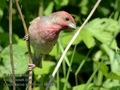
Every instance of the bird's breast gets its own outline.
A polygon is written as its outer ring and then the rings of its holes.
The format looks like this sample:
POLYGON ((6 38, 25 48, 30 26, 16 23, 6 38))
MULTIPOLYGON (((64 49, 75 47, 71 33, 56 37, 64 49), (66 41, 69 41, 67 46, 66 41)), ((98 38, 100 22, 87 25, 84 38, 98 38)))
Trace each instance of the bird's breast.
POLYGON ((51 42, 57 39, 58 37, 59 32, 52 31, 48 30, 47 32, 47 30, 43 32, 42 31, 41 35, 42 33, 41 38, 47 41, 51 42))
POLYGON ((38 41, 31 41, 31 43, 35 51, 36 52, 40 54, 48 54, 52 49, 56 42, 56 40, 50 41, 43 39, 42 39, 38 41))

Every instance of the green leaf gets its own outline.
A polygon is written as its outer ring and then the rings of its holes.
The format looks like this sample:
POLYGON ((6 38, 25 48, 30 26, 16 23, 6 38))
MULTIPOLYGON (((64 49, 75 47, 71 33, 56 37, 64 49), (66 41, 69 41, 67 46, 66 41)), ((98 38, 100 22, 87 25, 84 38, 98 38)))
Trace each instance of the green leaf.
POLYGON ((82 38, 83 41, 88 48, 92 48, 91 47, 95 46, 95 41, 92 35, 92 33, 86 30, 82 30, 80 34, 82 38))
POLYGON ((49 2, 49 3, 44 12, 45 15, 49 15, 52 11, 54 6, 54 3, 53 2, 49 2))
POLYGON ((109 9, 105 7, 98 7, 100 13, 101 13, 105 16, 106 16, 110 13, 110 9, 109 9))
POLYGON ((105 63, 101 63, 100 71, 101 70, 103 74, 103 75, 108 76, 108 68, 106 64, 105 63))
POLYGON ((59 37, 61 42, 64 47, 67 45, 68 45, 68 44, 72 38, 75 32, 74 31, 72 32, 61 32, 59 37))
POLYGON ((120 76, 115 73, 111 72, 105 77, 112 79, 119 80, 120 80, 120 76))
POLYGON ((112 73, 116 74, 116 75, 120 76, 120 57, 119 53, 116 53, 106 45, 103 45, 101 46, 102 48, 107 54, 109 56, 111 68, 112 73))
POLYGON ((62 0, 61 5, 63 6, 68 5, 69 1, 70 0, 62 0))
POLYGON ((91 84, 86 85, 88 84, 84 84, 78 85, 73 87, 73 90, 93 90, 93 83, 89 83, 91 84))
POLYGON ((69 1, 70 0, 55 0, 56 8, 58 9, 62 7, 63 6, 64 6, 68 5, 69 1))
POLYGON ((3 33, 4 31, 2 27, 0 25, 0 33, 3 33))
POLYGON ((115 35, 119 32, 120 28, 119 30, 119 26, 118 22, 112 19, 109 19, 105 18, 101 19, 97 18, 98 19, 95 19, 91 21, 85 26, 81 32, 81 33, 80 35, 83 41, 88 48, 90 48, 95 45, 95 40, 99 41, 100 42, 109 46, 114 49, 118 48, 117 45, 115 38, 115 35))
POLYGON ((69 0, 61 0, 63 1, 59 0, 55 0, 55 3, 58 5, 64 6, 68 4, 69 2, 69 0))
POLYGON ((41 68, 36 67, 34 70, 34 74, 37 76, 47 74, 51 72, 51 69, 52 71, 55 64, 54 62, 50 61, 42 61, 42 63, 43 67, 41 68))
MULTIPOLYGON (((74 31, 72 32, 61 32, 59 36, 60 41, 64 49, 65 46, 66 47, 72 38, 72 36, 73 36, 75 32, 74 31)), ((57 56, 59 51, 58 50, 57 44, 56 44, 50 53, 50 55, 55 56, 57 56)))
POLYGON ((48 90, 57 90, 57 86, 53 83, 50 87, 50 89, 48 90))
POLYGON ((120 76, 120 55, 116 53, 115 55, 114 53, 113 59, 110 59, 112 72, 120 76))
MULTIPOLYGON (((28 56, 25 54, 27 51, 26 47, 23 45, 19 45, 15 44, 14 46, 13 44, 13 57, 15 70, 15 74, 18 76, 23 74, 27 71, 28 67, 28 56)), ((1 53, 1 58, 2 58, 0 62, 1 62, 0 67, 1 76, 0 74, 1 77, 7 76, 12 74, 10 61, 9 57, 10 59, 9 52, 9 46, 5 48, 1 53)))
MULTIPOLYGON (((73 62, 76 63, 80 63, 86 56, 83 54, 79 52, 79 54, 76 50, 74 53, 74 55, 73 62)), ((73 50, 69 50, 67 54, 69 60, 71 60, 73 54, 73 50)))
POLYGON ((119 90, 120 89, 120 83, 119 83, 119 80, 111 80, 111 79, 108 79, 103 83, 103 87, 108 89, 108 90, 119 90), (114 88, 114 89, 113 88, 114 88), (116 89, 115 88, 116 88, 116 89))
MULTIPOLYGON (((6 47, 9 43, 9 37, 8 33, 0 33, 0 45, 4 47, 6 47)), ((18 37, 17 35, 13 34, 12 41, 13 39, 13 43, 17 43, 18 37)))
POLYGON ((2 9, 0 7, 0 20, 2 18, 4 13, 2 9))
MULTIPOLYGON (((119 76, 116 72, 110 71, 109 72, 109 67, 104 63, 99 63, 101 64, 100 69, 102 73, 106 78, 111 79, 120 80, 120 74, 119 76)), ((98 62, 97 63, 98 65, 98 62)))
MULTIPOLYGON (((75 32, 61 32, 59 36, 60 42, 62 44, 63 48, 67 46, 69 42, 72 38, 72 36, 73 36, 75 32)), ((50 53, 50 55, 55 56, 57 58, 59 54, 60 50, 59 52, 59 47, 56 45, 58 44, 56 44, 50 53)))
POLYGON ((80 12, 84 15, 86 15, 88 13, 89 7, 88 6, 89 0, 82 0, 79 5, 80 9, 81 8, 80 12))
POLYGON ((59 52, 58 50, 59 50, 57 45, 56 43, 52 50, 49 54, 52 56, 55 56, 57 59, 59 52))
POLYGON ((95 62, 99 61, 102 55, 102 50, 98 50, 94 55, 93 59, 95 62))
POLYGON ((33 90, 40 90, 40 87, 33 87, 33 90))

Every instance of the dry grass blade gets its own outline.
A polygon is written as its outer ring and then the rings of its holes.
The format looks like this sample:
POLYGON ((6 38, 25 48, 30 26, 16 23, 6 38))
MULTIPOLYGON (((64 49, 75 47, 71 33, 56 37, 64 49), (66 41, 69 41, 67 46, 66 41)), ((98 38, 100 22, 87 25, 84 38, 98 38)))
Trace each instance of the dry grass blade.
MULTIPOLYGON (((86 24, 89 20, 95 11, 97 7, 98 7, 100 2, 101 2, 101 0, 97 0, 97 1, 90 13, 84 22, 75 34, 65 49, 60 59, 59 60, 59 61, 54 70, 52 74, 53 79, 54 78, 63 60, 67 52, 71 46, 72 44, 75 40, 79 34, 82 29, 86 24)), ((48 85, 47 87, 49 87, 48 85)), ((51 81, 51 80, 50 79, 50 81, 51 81)), ((50 84, 49 83, 49 85, 50 85, 50 84)))

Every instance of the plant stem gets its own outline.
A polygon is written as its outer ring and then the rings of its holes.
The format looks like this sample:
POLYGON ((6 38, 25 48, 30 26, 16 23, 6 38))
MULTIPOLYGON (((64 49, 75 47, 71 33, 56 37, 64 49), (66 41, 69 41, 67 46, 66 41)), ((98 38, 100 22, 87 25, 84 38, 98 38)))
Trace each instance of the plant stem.
MULTIPOLYGON (((60 39, 58 39, 58 44, 61 51, 62 54, 64 51, 64 49, 60 41, 60 39)), ((70 63, 67 56, 65 54, 64 60, 65 58, 66 63, 68 66, 69 68, 70 64, 70 63)))
POLYGON ((88 80, 83 90, 87 90, 87 88, 88 86, 95 76, 101 65, 101 63, 99 63, 97 67, 96 67, 94 71, 88 80))
POLYGON ((59 74, 59 70, 57 73, 57 90, 59 90, 60 86, 59 85, 60 79, 59 74))
POLYGON ((68 69, 68 70, 65 82, 64 89, 65 90, 66 88, 68 79, 71 71, 71 67, 73 62, 76 49, 77 45, 75 45, 71 59, 69 68, 68 69))
POLYGON ((86 56, 82 61, 75 73, 75 78, 76 84, 78 84, 77 77, 78 74, 85 63, 88 58, 88 57, 92 51, 93 49, 94 48, 90 49, 86 56))
MULTIPOLYGON (((26 24, 22 13, 21 9, 19 5, 18 0, 16 0, 16 6, 19 13, 20 17, 21 18, 24 29, 25 35, 29 35, 29 32, 28 32, 26 24)), ((30 47, 30 43, 28 39, 28 42, 26 39, 27 50, 28 48, 29 60, 29 64, 30 64, 34 63, 32 61, 32 55, 30 47)), ((28 90, 32 90, 32 72, 33 74, 32 70, 29 70, 29 75, 28 80, 29 78, 28 85, 28 90)))
POLYGON ((16 90, 16 85, 15 72, 14 66, 13 53, 12 40, 12 0, 10 0, 9 5, 9 42, 10 56, 10 61, 12 70, 12 74, 13 86, 13 90, 16 90))

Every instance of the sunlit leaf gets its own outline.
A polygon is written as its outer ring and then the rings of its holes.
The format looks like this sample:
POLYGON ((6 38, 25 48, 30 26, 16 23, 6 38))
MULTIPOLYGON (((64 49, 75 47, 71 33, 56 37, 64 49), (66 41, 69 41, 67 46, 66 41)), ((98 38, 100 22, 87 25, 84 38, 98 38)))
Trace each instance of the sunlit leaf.
POLYGON ((59 37, 61 42, 64 47, 69 43, 73 36, 75 32, 74 31, 72 32, 61 32, 60 36, 59 37))
POLYGON ((48 15, 52 12, 54 4, 53 2, 50 2, 46 8, 44 12, 45 15, 48 15))
POLYGON ((89 0, 82 0, 79 5, 80 9, 81 8, 80 12, 84 15, 86 15, 88 12, 88 8, 89 10, 88 6, 89 0))
POLYGON ((101 63, 100 69, 105 76, 109 75, 108 74, 108 68, 106 64, 105 63, 101 63))
POLYGON ((112 72, 113 72, 120 76, 120 55, 116 53, 116 55, 115 53, 113 59, 110 60, 111 64, 111 66, 112 72))
POLYGON ((55 0, 56 6, 57 10, 58 9, 62 6, 64 6, 68 4, 69 0, 55 0))
MULTIPOLYGON (((25 54, 27 51, 26 47, 23 45, 19 45, 15 44, 17 45, 13 45, 13 57, 15 69, 15 74, 18 75, 18 76, 23 74, 27 71, 28 67, 28 55, 25 54)), ((1 56, 2 60, 1 58, 0 72, 1 70, 1 77, 7 76, 12 74, 10 61, 9 50, 9 46, 7 47, 2 51, 1 56)))
POLYGON ((50 86, 50 90, 57 90, 57 88, 55 84, 54 84, 50 86))
POLYGON ((57 57, 59 52, 58 49, 59 51, 57 44, 53 47, 53 48, 51 52, 50 53, 51 56, 53 56, 57 57))
POLYGON ((86 85, 88 84, 83 84, 75 86, 74 86, 72 90, 93 90, 93 83, 89 83, 91 84, 86 85))
POLYGON ((98 19, 95 19, 91 21, 85 26, 81 32, 81 35, 82 39, 88 48, 90 48, 95 45, 94 39, 99 41, 100 42, 108 45, 112 48, 115 49, 117 48, 117 44, 115 39, 115 35, 119 32, 119 27, 117 26, 119 26, 118 22, 112 19, 109 19, 105 18, 101 19, 97 18, 98 19))
POLYGON ((108 45, 102 45, 102 49, 106 52, 109 57, 111 65, 111 69, 112 73, 116 74, 116 75, 120 76, 120 68, 119 70, 120 66, 120 55, 119 54, 114 52, 113 50, 108 47, 106 46, 108 45))
POLYGON ((4 13, 2 9, 0 7, 0 19, 1 19, 4 13))
POLYGON ((42 75, 50 73, 50 71, 54 68, 52 67, 56 64, 54 62, 50 61, 42 61, 42 68, 38 68, 37 66, 34 70, 34 74, 37 75, 42 75))
POLYGON ((109 90, 117 90, 118 89, 119 90, 120 89, 120 85, 118 80, 114 80, 108 79, 103 83, 103 87, 108 89, 109 90))
POLYGON ((89 48, 93 47, 95 45, 95 41, 92 35, 92 33, 86 30, 82 30, 80 34, 80 37, 82 37, 82 39, 86 46, 89 48))

